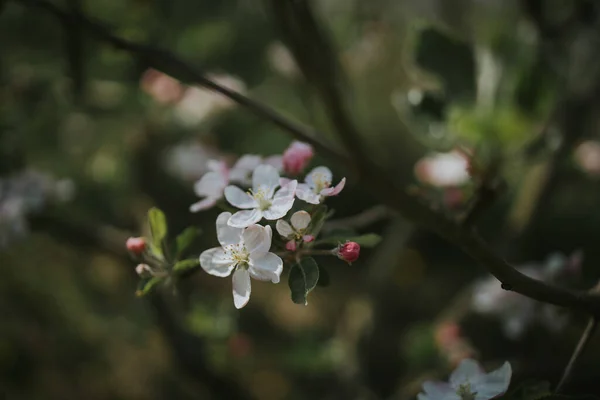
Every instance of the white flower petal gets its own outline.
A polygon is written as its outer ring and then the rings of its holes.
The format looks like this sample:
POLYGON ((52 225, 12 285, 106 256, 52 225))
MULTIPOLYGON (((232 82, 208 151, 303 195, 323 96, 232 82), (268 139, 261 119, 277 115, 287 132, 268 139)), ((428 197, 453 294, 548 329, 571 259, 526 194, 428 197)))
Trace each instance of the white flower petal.
POLYGON ((263 164, 268 165, 270 165, 277 169, 278 171, 282 171, 283 169, 283 157, 280 155, 274 155, 268 157, 263 160, 263 164))
POLYGON ((271 245, 271 241, 270 230, 260 225, 252 225, 245 229, 243 235, 243 239, 244 245, 249 253, 251 254, 256 252, 261 253, 269 251, 271 245))
POLYGON ((471 359, 463 359, 455 371, 451 375, 449 380, 451 385, 458 387, 458 385, 462 384, 468 381, 472 383, 479 379, 483 375, 483 371, 479 365, 475 360, 471 359))
POLYGON ((305 178, 305 182, 310 186, 314 186, 315 181, 321 181, 332 182, 332 173, 330 169, 324 166, 319 166, 310 171, 305 178))
POLYGON ((256 193, 262 190, 265 192, 267 198, 272 198, 275 190, 279 185, 280 178, 277 169, 272 166, 268 165, 259 165, 254 171, 252 181, 253 191, 256 193))
POLYGON ((221 173, 220 172, 228 170, 227 169, 227 165, 222 161, 212 159, 207 161, 206 166, 208 170, 221 173))
POLYGON ((231 185, 226 187, 224 191, 225 197, 228 202, 232 205, 238 208, 245 209, 254 208, 258 207, 256 200, 248 193, 236 186, 231 185))
POLYGON ((284 197, 278 198, 273 200, 271 205, 268 209, 263 211, 265 218, 269 220, 277 220, 284 217, 292 207, 294 202, 294 197, 284 197))
POLYGON ((223 190, 228 183, 225 176, 217 172, 208 172, 199 180, 194 184, 194 190, 196 194, 201 197, 213 197, 218 198, 222 197, 223 190))
POLYGON ((311 217, 309 213, 305 211, 299 211, 295 213, 294 213, 291 218, 291 223, 294 229, 298 230, 302 230, 306 228, 310 223, 311 219, 311 217))
POLYGON ((476 400, 486 400, 494 398, 506 392, 510 383, 512 372, 511 366, 507 361, 499 368, 484 376, 480 382, 473 387, 473 392, 477 392, 476 400))
POLYGON ((225 277, 230 275, 235 266, 235 263, 221 247, 208 249, 201 253, 200 258, 200 265, 204 271, 205 271, 209 274, 220 277, 225 277))
POLYGON ((233 166, 231 170, 242 170, 251 171, 260 165, 262 161, 262 157, 258 155, 251 154, 247 154, 240 157, 233 166))
POLYGON ((258 253, 250 254, 249 271, 253 278, 260 280, 269 280, 274 283, 279 283, 281 274, 283 270, 283 262, 281 258, 273 253, 267 252, 263 253, 258 253))
POLYGON ((320 193, 321 195, 326 196, 334 196, 338 194, 342 191, 345 186, 346 178, 343 178, 335 187, 331 187, 323 189, 320 193))
POLYGON ((248 272, 245 268, 238 268, 234 273, 232 278, 233 294, 234 304, 237 309, 241 309, 243 307, 248 303, 250 296, 251 291, 251 287, 250 276, 248 272))
POLYGON ((305 184, 298 184, 296 190, 296 196, 300 199, 308 203, 313 204, 320 204, 320 195, 315 193, 314 192, 309 185, 305 184))
POLYGON ((276 229, 279 234, 283 237, 286 238, 291 236, 295 233, 291 225, 287 222, 283 220, 279 219, 276 224, 276 229))
POLYGON ((212 207, 216 204, 217 199, 216 199, 212 197, 207 197, 202 200, 191 205, 189 209, 193 213, 208 209, 212 207))
POLYGON ((229 226, 239 228, 245 228, 258 222, 262 219, 264 213, 257 209, 253 209, 251 210, 245 210, 239 211, 234 214, 229 218, 228 223, 229 226))
POLYGON ((291 182, 291 179, 287 178, 280 178, 280 181, 279 182, 281 187, 285 186, 286 185, 290 182, 291 182))
POLYGON ((217 237, 219 242, 223 247, 229 245, 241 243, 240 242, 242 238, 243 229, 234 227, 228 225, 228 221, 232 215, 230 212, 222 212, 217 218, 216 223, 216 227, 217 237))
POLYGON ((442 399, 446 396, 450 394, 455 394, 455 390, 449 384, 445 382, 437 382, 427 381, 423 383, 423 389, 426 395, 433 399, 437 400, 438 399, 442 399))
POLYGON ((273 199, 286 198, 294 198, 298 185, 298 184, 297 180, 294 180, 290 181, 281 187, 273 197, 273 199))

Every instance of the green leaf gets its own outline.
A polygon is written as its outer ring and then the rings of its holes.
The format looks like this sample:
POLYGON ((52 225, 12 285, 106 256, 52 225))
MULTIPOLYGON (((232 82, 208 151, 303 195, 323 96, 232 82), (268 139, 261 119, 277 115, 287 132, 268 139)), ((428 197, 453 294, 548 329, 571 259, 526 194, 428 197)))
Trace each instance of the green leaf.
POLYGON ((345 243, 346 241, 350 241, 358 243, 361 247, 370 248, 375 247, 381 240, 381 236, 373 233, 363 235, 347 237, 341 236, 335 236, 324 238, 319 240, 314 244, 327 244, 336 245, 340 243, 345 243))
POLYGON ((152 238, 152 247, 153 253, 162 259, 164 258, 163 245, 163 241, 166 237, 167 233, 167 227, 166 218, 164 214, 160 209, 156 208, 151 208, 148 213, 148 219, 150 227, 152 238))
POLYGON ((156 286, 164 279, 161 277, 152 277, 150 278, 142 279, 138 285, 138 289, 135 294, 139 297, 143 296, 149 293, 156 286))
POLYGON ((198 257, 193 259, 188 259, 179 261, 174 265, 173 270, 176 272, 181 272, 198 267, 199 265, 199 261, 198 257))
POLYGON ((318 282, 319 278, 319 267, 313 258, 308 257, 303 259, 297 264, 292 267, 289 277, 288 282, 291 292, 292 301, 297 304, 307 305, 307 294, 314 289, 318 282))
POLYGON ((190 226, 177 236, 176 241, 176 259, 179 259, 200 233, 200 229, 196 228, 197 227, 190 226))

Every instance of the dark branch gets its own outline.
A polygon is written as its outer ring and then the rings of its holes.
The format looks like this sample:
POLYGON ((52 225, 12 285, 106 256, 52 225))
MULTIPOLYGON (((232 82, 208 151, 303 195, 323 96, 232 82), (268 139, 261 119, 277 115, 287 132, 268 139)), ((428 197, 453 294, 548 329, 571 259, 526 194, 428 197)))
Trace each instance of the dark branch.
POLYGON ((561 379, 558 384, 555 390, 556 393, 560 393, 568 382, 572 374, 577 361, 587 346, 597 327, 598 322, 595 317, 591 317, 567 365, 561 379))

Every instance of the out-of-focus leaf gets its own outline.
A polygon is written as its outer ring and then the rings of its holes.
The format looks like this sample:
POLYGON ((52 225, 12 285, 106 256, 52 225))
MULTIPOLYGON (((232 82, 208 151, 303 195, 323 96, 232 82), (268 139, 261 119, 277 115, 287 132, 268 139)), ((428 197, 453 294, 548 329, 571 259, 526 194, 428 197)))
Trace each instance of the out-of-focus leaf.
POLYGON ((327 244, 336 245, 340 243, 345 243, 346 241, 350 241, 358 243, 362 247, 370 248, 376 246, 381 240, 381 236, 373 233, 363 235, 350 237, 339 236, 335 236, 324 238, 319 240, 316 244, 327 244))
POLYGON ((159 277, 152 277, 145 279, 141 280, 138 286, 138 290, 136 291, 136 295, 139 297, 143 296, 147 294, 165 278, 159 277))
POLYGON ((181 272, 198 267, 199 265, 199 261, 198 257, 193 259, 188 259, 179 261, 174 265, 173 270, 176 272, 181 272))
POLYGON ((190 246, 197 236, 199 236, 201 232, 198 228, 192 226, 187 228, 181 233, 177 236, 176 241, 176 259, 179 259, 184 253, 189 246, 190 246))
POLYGON ((167 227, 166 218, 164 214, 160 209, 156 208, 151 208, 148 213, 148 220, 151 232, 152 238, 152 249, 153 253, 161 259, 164 259, 163 245, 163 241, 166 237, 167 233, 167 227))
POLYGON ((289 277, 288 282, 291 292, 291 298, 294 303, 307 305, 307 294, 314 289, 318 282, 319 278, 319 267, 313 258, 308 257, 303 259, 297 264, 292 267, 289 277))
POLYGON ((309 228, 309 232, 316 237, 319 233, 323 226, 326 220, 332 215, 332 211, 328 212, 328 207, 322 204, 321 203, 311 215, 311 222, 309 228))

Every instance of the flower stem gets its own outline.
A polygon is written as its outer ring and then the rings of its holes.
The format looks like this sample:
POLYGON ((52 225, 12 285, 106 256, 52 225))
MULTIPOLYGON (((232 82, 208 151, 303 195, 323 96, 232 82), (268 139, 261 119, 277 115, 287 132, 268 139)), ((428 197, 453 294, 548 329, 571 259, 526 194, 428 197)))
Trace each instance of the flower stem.
POLYGON ((576 363, 578 359, 585 349, 598 325, 598 321, 595 316, 591 316, 589 321, 569 361, 557 386, 555 390, 556 393, 560 393, 563 389, 565 385, 569 380, 571 376, 576 363))

